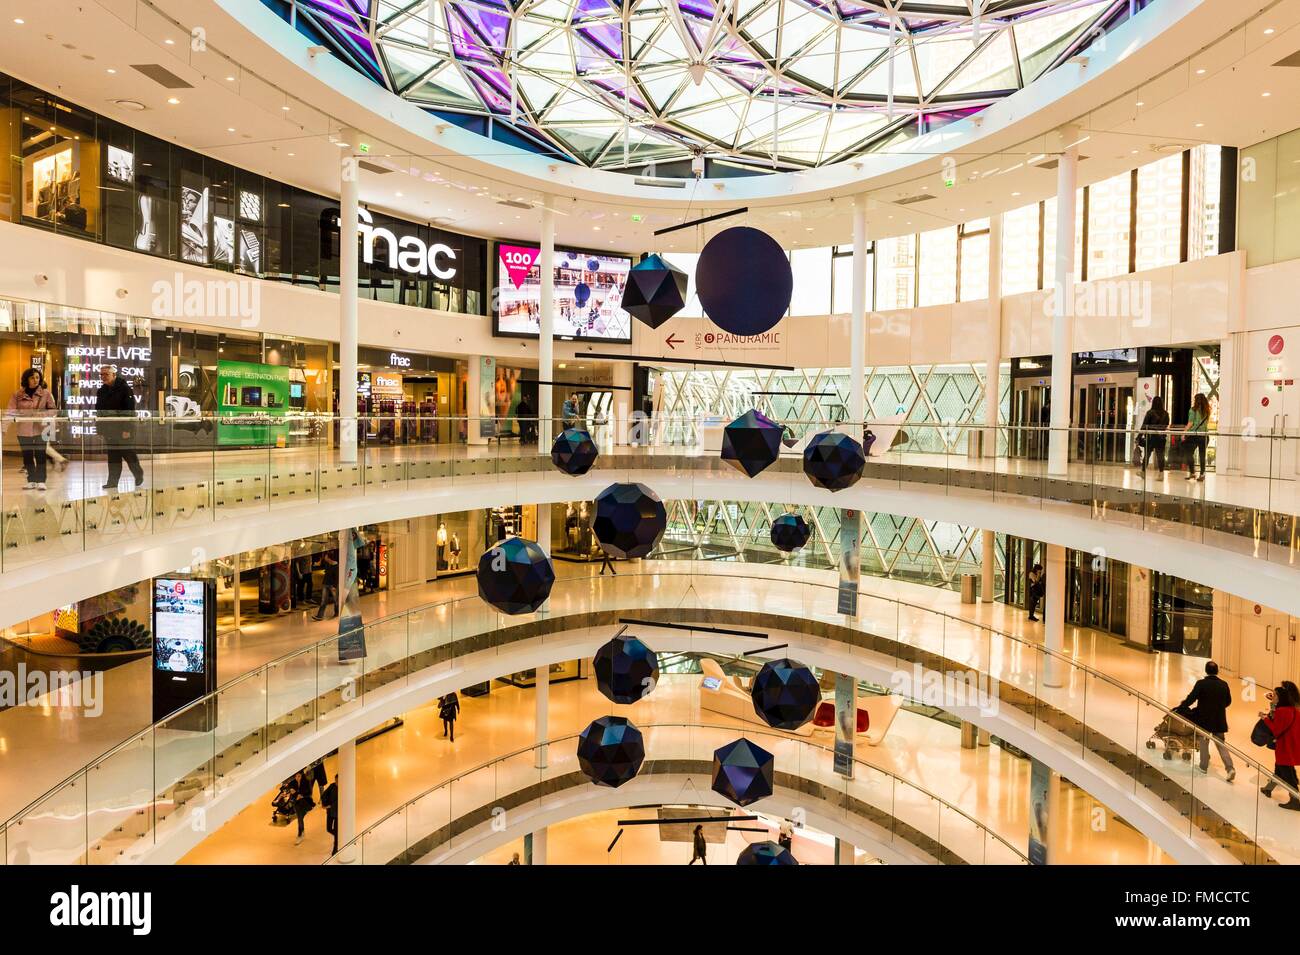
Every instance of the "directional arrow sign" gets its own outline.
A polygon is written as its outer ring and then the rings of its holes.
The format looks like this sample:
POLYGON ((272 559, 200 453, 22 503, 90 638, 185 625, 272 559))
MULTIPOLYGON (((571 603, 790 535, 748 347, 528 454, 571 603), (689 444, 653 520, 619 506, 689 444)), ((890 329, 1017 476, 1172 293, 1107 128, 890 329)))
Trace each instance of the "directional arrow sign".
POLYGON ((678 338, 671 332, 666 340, 666 344, 672 349, 675 350, 675 345, 678 344, 684 343, 684 339, 678 338))

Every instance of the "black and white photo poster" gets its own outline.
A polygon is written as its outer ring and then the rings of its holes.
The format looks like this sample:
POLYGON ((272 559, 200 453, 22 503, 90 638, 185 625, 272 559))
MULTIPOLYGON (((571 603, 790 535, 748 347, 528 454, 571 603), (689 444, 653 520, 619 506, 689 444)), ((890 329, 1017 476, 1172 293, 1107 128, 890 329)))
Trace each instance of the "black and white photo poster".
POLYGON ((205 179, 188 175, 183 176, 180 199, 180 254, 184 261, 199 264, 207 264, 209 256, 209 187, 205 179))

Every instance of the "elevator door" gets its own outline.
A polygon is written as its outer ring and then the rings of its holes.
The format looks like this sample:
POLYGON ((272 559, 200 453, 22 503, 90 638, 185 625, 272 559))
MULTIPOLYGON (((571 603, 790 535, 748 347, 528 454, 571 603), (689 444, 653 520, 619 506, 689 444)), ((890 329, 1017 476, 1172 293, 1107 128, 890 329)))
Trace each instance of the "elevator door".
POLYGON ((1074 422, 1083 429, 1074 443, 1076 459, 1089 463, 1126 463, 1132 460, 1133 417, 1134 411, 1134 389, 1132 385, 1113 383, 1091 383, 1079 389, 1074 422))
POLYGON ((1045 560, 1042 543, 1013 536, 1006 536, 1005 544, 1004 602, 1012 606, 1026 606, 1026 594, 1028 574, 1035 563, 1042 564, 1045 560))
POLYGON ((1015 384, 1012 413, 1012 439, 1010 443, 1012 456, 1033 459, 1043 459, 1047 458, 1048 442, 1047 432, 1043 430, 1049 422, 1050 385, 1029 381, 1022 381, 1015 384))

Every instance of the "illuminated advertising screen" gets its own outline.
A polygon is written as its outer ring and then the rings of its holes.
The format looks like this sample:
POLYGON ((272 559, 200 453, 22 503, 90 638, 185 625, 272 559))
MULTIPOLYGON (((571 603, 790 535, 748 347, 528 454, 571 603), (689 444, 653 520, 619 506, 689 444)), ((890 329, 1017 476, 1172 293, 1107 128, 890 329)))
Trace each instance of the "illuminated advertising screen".
MULTIPOLYGON (((557 338, 594 340, 622 343, 631 343, 631 316, 621 308, 622 295, 632 263, 629 257, 596 252, 556 248, 554 255, 554 333, 557 338)), ((495 335, 507 337, 537 337, 540 332, 540 288, 539 248, 533 245, 498 243, 493 315, 495 335)))
POLYGON ((154 583, 154 670, 172 673, 203 674, 206 662, 206 639, 208 631, 207 606, 203 582, 195 579, 155 578, 154 583))

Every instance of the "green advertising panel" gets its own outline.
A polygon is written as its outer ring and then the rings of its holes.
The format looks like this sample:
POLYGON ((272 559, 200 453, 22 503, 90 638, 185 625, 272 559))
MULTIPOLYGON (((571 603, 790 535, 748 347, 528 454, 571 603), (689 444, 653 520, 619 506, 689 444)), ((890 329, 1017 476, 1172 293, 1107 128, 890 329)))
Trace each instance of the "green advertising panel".
POLYGON ((288 411, 290 399, 290 369, 286 367, 234 361, 219 361, 218 366, 218 391, 217 398, 219 417, 218 444, 224 446, 283 446, 288 434, 288 423, 281 421, 288 411))

